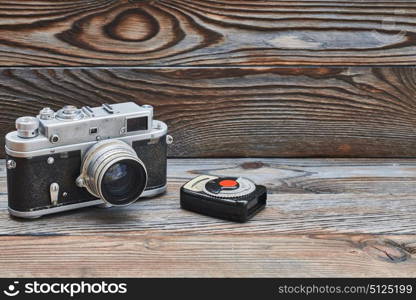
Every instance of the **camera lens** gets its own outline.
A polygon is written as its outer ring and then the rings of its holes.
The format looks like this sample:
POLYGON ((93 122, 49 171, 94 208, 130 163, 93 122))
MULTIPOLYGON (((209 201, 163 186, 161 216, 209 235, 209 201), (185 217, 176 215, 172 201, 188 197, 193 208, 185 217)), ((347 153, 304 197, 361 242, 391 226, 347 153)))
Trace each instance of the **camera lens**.
POLYGON ((104 198, 113 205, 122 205, 131 201, 131 199, 135 199, 142 192, 145 187, 146 179, 146 172, 142 166, 134 161, 124 160, 112 165, 104 174, 101 184, 101 190, 104 198))
POLYGON ((97 143, 85 154, 80 175, 83 179, 84 185, 91 194, 115 206, 127 205, 138 199, 146 187, 147 181, 147 173, 146 168, 133 149, 127 144, 118 140, 108 140, 97 143))
POLYGON ((104 176, 102 183, 103 187, 110 194, 114 196, 120 196, 124 194, 126 189, 130 186, 133 180, 131 175, 129 177, 129 168, 127 164, 121 163, 116 163, 108 169, 104 176))

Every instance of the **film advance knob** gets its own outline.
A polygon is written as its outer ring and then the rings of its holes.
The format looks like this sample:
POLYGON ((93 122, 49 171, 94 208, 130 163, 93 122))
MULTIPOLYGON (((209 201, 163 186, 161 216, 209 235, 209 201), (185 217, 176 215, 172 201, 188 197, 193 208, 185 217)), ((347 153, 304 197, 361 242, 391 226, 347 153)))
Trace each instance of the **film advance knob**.
POLYGON ((39 132, 39 121, 37 118, 33 117, 21 117, 16 120, 16 127, 18 136, 22 138, 32 138, 38 136, 39 132))

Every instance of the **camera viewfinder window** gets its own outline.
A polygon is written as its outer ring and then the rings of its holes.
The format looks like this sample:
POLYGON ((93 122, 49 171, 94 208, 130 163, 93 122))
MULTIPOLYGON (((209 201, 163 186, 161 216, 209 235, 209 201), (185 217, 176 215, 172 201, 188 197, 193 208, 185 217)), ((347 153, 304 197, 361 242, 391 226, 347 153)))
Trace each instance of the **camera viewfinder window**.
POLYGON ((142 130, 147 130, 148 128, 148 118, 146 117, 140 117, 136 118, 133 118, 127 119, 127 132, 137 131, 142 130))

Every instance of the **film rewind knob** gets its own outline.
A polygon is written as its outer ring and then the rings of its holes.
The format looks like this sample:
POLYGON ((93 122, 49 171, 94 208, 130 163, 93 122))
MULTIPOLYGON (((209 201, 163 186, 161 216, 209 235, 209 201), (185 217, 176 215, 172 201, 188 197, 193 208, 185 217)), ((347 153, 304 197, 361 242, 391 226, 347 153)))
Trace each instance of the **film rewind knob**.
POLYGON ((32 138, 38 136, 39 132, 39 121, 38 119, 34 117, 30 117, 26 116, 27 117, 21 117, 16 120, 16 127, 18 136, 22 138, 32 138))

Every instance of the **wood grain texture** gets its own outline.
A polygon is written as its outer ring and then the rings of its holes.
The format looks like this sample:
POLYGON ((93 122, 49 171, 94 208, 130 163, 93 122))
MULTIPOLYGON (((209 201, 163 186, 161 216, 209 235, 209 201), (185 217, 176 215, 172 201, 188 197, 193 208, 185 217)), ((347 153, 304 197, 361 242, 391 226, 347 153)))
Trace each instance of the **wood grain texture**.
POLYGON ((77 236, 22 237, 0 237, 1 252, 0 265, 3 277, 193 277, 414 277, 416 273, 416 260, 414 256, 416 249, 416 236, 329 235, 289 235, 285 236, 259 235, 254 232, 249 235, 220 235, 215 237, 194 235, 165 235, 127 236, 116 234, 109 236, 81 237, 77 236))
POLYGON ((0 162, 0 267, 3 277, 294 277, 416 277, 415 188, 416 159, 260 159, 169 159, 168 173, 169 191, 161 197, 140 201, 128 207, 113 209, 90 208, 27 221, 11 218, 7 212, 4 160, 0 162), (246 224, 239 224, 215 219, 181 210, 179 206, 179 187, 197 174, 229 175, 238 174, 266 184, 269 191, 267 208, 246 224))
POLYGON ((155 106, 156 118, 166 121, 175 140, 168 153, 172 157, 306 157, 314 156, 329 157, 416 157, 416 68, 412 67, 356 67, 274 68, 265 67, 217 68, 6 68, 0 69, 0 136, 14 129, 14 119, 24 115, 35 115, 43 106, 50 106, 56 110, 66 104, 97 106, 104 102, 111 103, 129 101, 155 106))
POLYGON ((107 209, 97 208, 90 208, 47 217, 32 221, 24 221, 10 217, 7 211, 4 164, 1 165, 0 196, 0 235, 110 235, 122 233, 126 235, 169 234, 205 235, 240 234, 337 234, 341 233, 356 234, 416 234, 414 223, 416 216, 415 196, 416 192, 416 160, 297 160, 275 159, 258 160, 246 159, 233 160, 191 159, 169 160, 168 171, 168 192, 160 197, 140 201, 128 207, 107 209), (218 220, 179 209, 179 188, 186 182, 199 174, 208 174, 226 176, 238 174, 252 179, 267 186, 269 192, 268 199, 268 208, 244 225, 218 220))
POLYGON ((249 65, 411 65, 416 63, 416 3, 412 1, 335 0, 331 1, 286 1, 266 0, 262 1, 240 0, 104 0, 84 1, 80 0, 62 1, 41 0, 37 1, 1 1, 0 2, 0 66, 74 66, 97 65, 105 66, 182 65, 190 66, 249 65))

